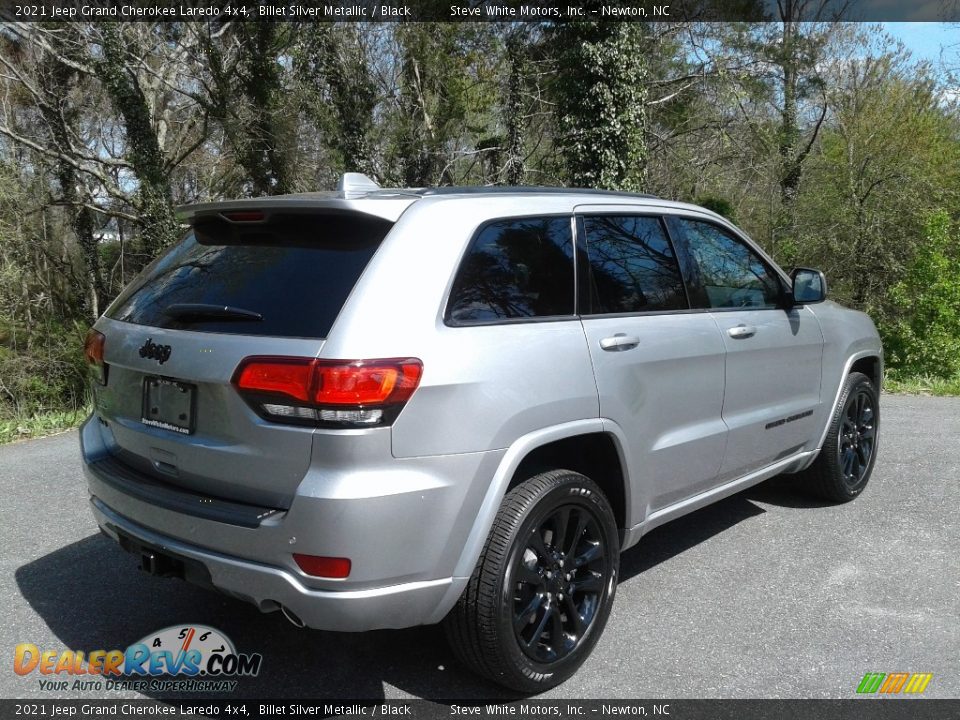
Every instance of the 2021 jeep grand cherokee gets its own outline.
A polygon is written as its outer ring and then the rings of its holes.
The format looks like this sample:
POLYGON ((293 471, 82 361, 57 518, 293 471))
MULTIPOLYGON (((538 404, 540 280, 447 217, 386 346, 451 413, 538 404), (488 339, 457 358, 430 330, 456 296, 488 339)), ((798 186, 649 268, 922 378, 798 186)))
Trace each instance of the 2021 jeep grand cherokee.
POLYGON ((856 498, 869 479, 876 454, 883 349, 869 317, 826 301, 823 274, 798 269, 792 279, 728 221, 702 208, 652 197, 595 191, 528 188, 382 190, 362 176, 347 175, 339 191, 192 206, 183 211, 191 229, 184 240, 144 271, 97 322, 87 341, 96 408, 80 434, 93 511, 102 530, 140 557, 145 570, 199 582, 310 627, 354 631, 444 622, 454 651, 468 666, 505 685, 530 693, 556 685, 579 668, 603 631, 616 589, 619 554, 652 528, 777 474, 803 471, 810 486, 835 502, 856 498))

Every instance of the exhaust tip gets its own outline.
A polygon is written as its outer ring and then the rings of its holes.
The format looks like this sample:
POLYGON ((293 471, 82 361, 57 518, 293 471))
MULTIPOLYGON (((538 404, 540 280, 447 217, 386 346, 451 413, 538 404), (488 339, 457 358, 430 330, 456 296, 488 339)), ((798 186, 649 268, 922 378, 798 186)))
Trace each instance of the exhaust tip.
POLYGON ((288 608, 285 606, 281 605, 280 609, 284 617, 297 628, 301 629, 306 627, 306 623, 301 618, 288 608))

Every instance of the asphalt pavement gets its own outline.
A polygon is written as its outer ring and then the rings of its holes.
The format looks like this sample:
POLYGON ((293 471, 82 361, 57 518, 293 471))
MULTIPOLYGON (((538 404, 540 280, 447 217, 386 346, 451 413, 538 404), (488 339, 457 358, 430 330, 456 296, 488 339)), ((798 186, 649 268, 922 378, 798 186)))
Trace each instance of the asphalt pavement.
MULTIPOLYGON (((865 672, 933 672, 925 697, 960 698, 960 398, 883 396, 880 454, 869 488, 854 503, 833 507, 808 498, 790 477, 779 477, 655 530, 622 557, 622 577, 610 622, 591 658, 572 679, 544 696, 560 698, 850 698, 865 672)), ((201 623, 221 629, 241 651, 264 654, 260 676, 242 680, 232 697, 362 699, 510 697, 497 687, 477 679, 457 665, 437 627, 353 634, 297 630, 277 613, 262 615, 253 607, 176 580, 148 577, 137 570, 136 560, 99 534, 88 508, 75 431, 57 436, 0 447, 0 563, 0 655, 0 698, 103 698, 103 692, 41 691, 36 673, 22 678, 11 670, 15 644, 30 642, 49 650, 122 648, 156 630, 183 623, 201 623)))

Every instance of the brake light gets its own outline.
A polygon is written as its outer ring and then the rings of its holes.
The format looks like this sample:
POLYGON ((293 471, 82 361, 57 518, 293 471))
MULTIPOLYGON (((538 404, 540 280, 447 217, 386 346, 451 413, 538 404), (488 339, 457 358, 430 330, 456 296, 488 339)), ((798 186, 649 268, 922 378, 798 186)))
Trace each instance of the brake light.
POLYGON ((84 345, 84 356, 86 361, 90 367, 93 377, 102 385, 106 384, 106 367, 104 360, 105 336, 97 330, 90 329, 87 334, 84 345))
POLYGON ((265 220, 265 213, 261 211, 236 211, 221 213, 223 217, 232 222, 261 222, 265 220))
POLYGON ((418 385, 423 365, 417 360, 409 359, 395 363, 374 361, 370 364, 318 364, 316 368, 318 381, 314 394, 314 402, 323 405, 377 405, 407 401, 418 385))
POLYGON ((302 571, 311 576, 339 579, 344 579, 349 575, 351 568, 351 560, 346 558, 326 557, 294 553, 293 558, 302 571))
POLYGON ((282 357, 250 357, 242 361, 234 376, 234 383, 241 394, 258 413, 270 420, 338 426, 372 426, 391 424, 418 386, 422 371, 422 363, 417 358, 403 358, 348 361, 282 357))

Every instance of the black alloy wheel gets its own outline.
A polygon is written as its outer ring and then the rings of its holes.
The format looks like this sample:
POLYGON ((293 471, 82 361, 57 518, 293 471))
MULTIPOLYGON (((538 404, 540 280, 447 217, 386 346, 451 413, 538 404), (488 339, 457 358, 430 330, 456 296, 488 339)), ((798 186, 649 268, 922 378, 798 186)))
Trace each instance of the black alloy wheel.
POLYGON ((583 639, 597 615, 609 566, 608 552, 598 518, 590 508, 576 505, 562 505, 543 514, 543 518, 532 528, 524 543, 518 543, 507 584, 514 587, 513 608, 513 626, 517 641, 525 654, 539 663, 553 663, 569 655, 583 639))
POLYGON ((859 372, 853 372, 847 376, 840 390, 839 397, 830 420, 821 450, 811 465, 801 475, 803 482, 816 494, 830 502, 847 503, 860 495, 867 485, 877 458, 880 414, 878 390, 870 378, 859 372))
POLYGON ((613 603, 619 566, 620 535, 611 505, 600 488, 586 476, 567 470, 552 470, 534 476, 516 485, 505 495, 475 569, 459 601, 443 622, 450 648, 464 665, 499 684, 526 694, 542 692, 568 679, 586 660, 603 631, 613 603))
POLYGON ((851 488, 857 487, 862 481, 869 468, 873 453, 876 434, 875 418, 876 414, 874 405, 873 394, 861 387, 856 393, 849 396, 844 409, 838 443, 839 462, 845 484, 851 488))

